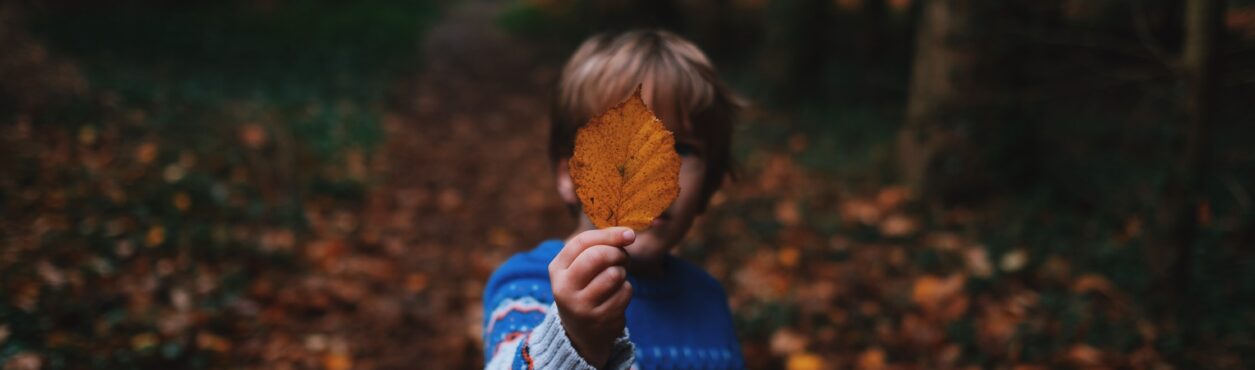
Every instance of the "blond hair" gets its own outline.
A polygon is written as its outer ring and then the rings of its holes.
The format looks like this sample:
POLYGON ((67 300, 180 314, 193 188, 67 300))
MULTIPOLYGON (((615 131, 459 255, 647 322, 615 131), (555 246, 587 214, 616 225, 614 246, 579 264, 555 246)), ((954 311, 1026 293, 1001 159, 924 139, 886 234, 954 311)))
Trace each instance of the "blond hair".
POLYGON ((683 128, 691 132, 705 143, 706 176, 702 187, 704 198, 700 208, 704 209, 709 198, 733 172, 730 144, 734 116, 741 105, 740 101, 719 79, 711 62, 696 45, 675 34, 660 30, 634 30, 612 37, 604 34, 591 37, 578 48, 562 70, 552 107, 551 120, 550 157, 555 160, 570 157, 573 151, 575 131, 592 117, 628 97, 638 85, 643 85, 646 103, 665 119, 678 118, 683 128), (656 111, 661 107, 668 107, 667 111, 656 111))

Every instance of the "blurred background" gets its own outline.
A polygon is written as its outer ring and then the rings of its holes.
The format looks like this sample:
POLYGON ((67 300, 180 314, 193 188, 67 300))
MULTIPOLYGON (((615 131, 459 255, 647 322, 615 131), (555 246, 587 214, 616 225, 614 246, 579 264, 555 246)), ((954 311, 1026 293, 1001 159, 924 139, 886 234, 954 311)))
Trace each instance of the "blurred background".
POLYGON ((727 287, 746 359, 753 369, 1238 369, 1255 367, 1255 58, 1255 0, 485 0, 416 2, 288 0, 191 2, 163 1, 0 1, 0 366, 4 369, 305 369, 474 368, 482 366, 480 293, 490 272, 509 255, 570 232, 575 223, 556 195, 545 151, 548 99, 561 64, 579 41, 596 32, 651 26, 675 30, 706 50, 730 84, 752 102, 734 134, 741 177, 724 188, 677 253, 703 266, 727 287))

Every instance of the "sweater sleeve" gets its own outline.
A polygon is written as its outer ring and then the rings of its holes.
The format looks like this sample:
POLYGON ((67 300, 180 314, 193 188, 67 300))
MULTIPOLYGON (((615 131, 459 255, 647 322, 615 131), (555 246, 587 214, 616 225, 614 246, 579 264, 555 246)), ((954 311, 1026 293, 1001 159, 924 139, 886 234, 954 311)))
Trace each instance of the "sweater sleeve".
MULTIPOLYGON (((484 338, 486 362, 485 369, 571 369, 592 370, 597 368, 588 364, 573 347, 563 327, 547 281, 539 281, 540 276, 522 276, 510 274, 495 274, 487 286, 484 298, 484 338)), ((606 369, 628 369, 635 362, 634 346, 628 339, 626 329, 613 346, 611 360, 606 369)))
MULTIPOLYGON (((562 326, 556 305, 551 305, 545 318, 531 333, 525 347, 521 350, 526 352, 521 356, 526 360, 530 359, 528 369, 571 369, 592 370, 596 368, 587 363, 575 350, 562 326)), ((624 331, 615 341, 612 347, 610 359, 605 369, 626 370, 630 368, 634 362, 634 345, 629 341, 626 327, 624 331)))

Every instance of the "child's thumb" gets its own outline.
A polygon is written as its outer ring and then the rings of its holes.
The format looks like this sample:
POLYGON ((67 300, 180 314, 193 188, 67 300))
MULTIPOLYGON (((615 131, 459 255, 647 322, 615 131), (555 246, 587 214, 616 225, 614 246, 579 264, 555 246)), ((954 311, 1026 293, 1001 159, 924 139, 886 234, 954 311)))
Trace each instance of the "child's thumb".
POLYGON ((614 246, 623 247, 629 245, 635 241, 636 234, 633 229, 626 227, 612 227, 606 229, 617 242, 609 244, 614 246))

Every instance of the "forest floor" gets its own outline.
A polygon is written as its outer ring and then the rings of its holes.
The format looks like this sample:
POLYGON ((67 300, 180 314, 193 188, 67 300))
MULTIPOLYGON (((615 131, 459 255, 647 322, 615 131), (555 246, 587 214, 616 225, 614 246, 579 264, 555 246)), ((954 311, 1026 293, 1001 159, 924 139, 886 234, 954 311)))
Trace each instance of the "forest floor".
POLYGON ((353 363, 355 368, 403 368, 420 364, 426 368, 472 368, 481 365, 482 287, 494 268, 513 252, 524 250, 543 239, 566 235, 571 218, 557 199, 547 155, 547 86, 554 77, 555 66, 542 66, 525 45, 496 28, 493 17, 499 10, 495 3, 473 2, 454 7, 426 33, 418 73, 398 80, 389 95, 382 121, 385 140, 370 157, 369 177, 378 181, 369 187, 357 218, 359 225, 351 233, 319 232, 338 228, 314 222, 310 225, 316 236, 304 253, 316 269, 279 285, 297 288, 296 301, 281 303, 284 311, 299 311, 312 302, 330 307, 316 315, 287 317, 261 351, 267 368, 275 357, 318 359, 328 364, 353 363), (341 353, 319 343, 326 341, 348 347, 341 353))
MULTIPOLYGON (((386 79, 382 90, 358 99, 293 98, 291 105, 247 97, 200 101, 196 88, 218 82, 217 75, 163 90, 181 80, 178 70, 140 67, 134 80, 102 80, 100 67, 59 54, 23 33, 0 32, 0 47, 14 52, 0 58, 0 93, 24 97, 13 117, 0 117, 0 188, 5 248, 0 254, 0 359, 7 368, 122 367, 311 369, 474 368, 481 365, 482 288, 492 271, 512 254, 570 232, 575 221, 557 197, 546 149, 548 99, 559 65, 541 52, 547 47, 506 33, 498 26, 499 2, 455 3, 423 32, 417 63, 386 79), (49 113, 58 98, 87 108, 49 113), (317 136, 319 132, 360 135, 362 142, 317 136)), ((1117 225, 1075 227, 1028 203, 993 203, 977 209, 942 209, 923 204, 903 188, 832 170, 832 146, 863 140, 801 130, 787 123, 801 115, 752 107, 737 134, 741 177, 718 194, 676 253, 706 269, 727 288, 749 369, 1135 368, 1160 370, 1169 362, 1162 352, 1181 353, 1174 322, 1154 318, 1142 299, 1124 289, 1141 274, 1114 274, 1110 266, 1141 265, 1142 220, 1133 217, 1117 225), (1069 243, 1083 237, 1104 241, 1096 246, 1069 243), (1083 236, 1068 234, 1080 228, 1098 229, 1083 236)), ((1190 359, 1221 368, 1241 365, 1241 336, 1214 338, 1214 352, 1189 351, 1190 359)), ((852 159, 875 169, 884 164, 890 141, 866 143, 866 155, 852 159)), ((0 31, 13 27, 0 11, 0 31)))

